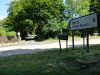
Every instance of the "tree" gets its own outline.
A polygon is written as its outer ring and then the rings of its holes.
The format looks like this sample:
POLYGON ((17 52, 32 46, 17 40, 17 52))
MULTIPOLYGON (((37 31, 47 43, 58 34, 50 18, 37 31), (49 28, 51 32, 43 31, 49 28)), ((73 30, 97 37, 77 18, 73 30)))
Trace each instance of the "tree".
MULTIPOLYGON (((27 29, 28 33, 29 32, 32 30, 33 30, 32 33, 34 30, 37 35, 42 35, 42 30, 43 32, 44 26, 45 28, 47 24, 48 26, 49 21, 53 19, 56 19, 58 23, 59 20, 59 23, 63 21, 63 12, 65 9, 65 7, 63 3, 63 0, 16 0, 18 1, 14 0, 16 1, 12 1, 10 4, 8 12, 9 12, 9 16, 8 16, 10 20, 11 20, 15 30, 18 31, 20 31, 24 38, 26 34, 22 34, 27 32, 25 30, 27 29), (28 25, 29 24, 31 25, 28 25), (30 29, 31 27, 31 30, 30 29)), ((51 21, 55 23, 55 20, 51 21)))
POLYGON ((34 29, 33 21, 29 19, 27 19, 23 21, 22 24, 25 30, 23 31, 26 32, 28 34, 29 33, 30 34, 31 32, 31 35, 33 31, 34 32, 33 28, 34 29))
POLYGON ((90 12, 89 13, 90 0, 66 0, 66 4, 65 2, 66 6, 67 17, 70 19, 76 17, 83 16, 89 14, 90 12))
POLYGON ((13 29, 13 27, 10 19, 8 18, 6 18, 2 20, 2 27, 5 28, 6 31, 12 31, 13 29))
POLYGON ((91 0, 90 9, 91 12, 100 13, 100 0, 91 0))
MULTIPOLYGON (((66 0, 65 4, 66 6, 65 14, 66 18, 67 22, 68 21, 73 18, 76 18, 82 16, 87 15, 91 12, 89 12, 90 6, 89 8, 90 4, 90 0, 66 0)), ((78 31, 76 31, 76 33, 78 36, 80 32, 78 31)))
MULTIPOLYGON (((100 0, 91 0, 90 8, 90 12, 99 13, 100 15, 100 0)), ((98 27, 94 30, 99 33, 100 36, 100 25, 98 25, 98 27)))
POLYGON ((89 12, 90 7, 89 7, 90 6, 90 0, 79 0, 79 3, 77 4, 77 8, 76 11, 80 16, 88 15, 90 12, 89 12), (78 5, 79 4, 79 5, 78 5))

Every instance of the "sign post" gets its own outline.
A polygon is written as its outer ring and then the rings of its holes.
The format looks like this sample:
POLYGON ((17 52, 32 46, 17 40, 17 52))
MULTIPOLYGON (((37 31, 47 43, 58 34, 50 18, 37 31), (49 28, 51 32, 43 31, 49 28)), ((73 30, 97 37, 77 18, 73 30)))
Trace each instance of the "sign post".
POLYGON ((68 35, 59 35, 58 37, 59 41, 60 51, 62 51, 61 46, 61 41, 59 40, 66 40, 66 49, 68 46, 68 35))
POLYGON ((89 36, 88 29, 86 30, 87 38, 87 54, 89 51, 89 36))
POLYGON ((61 42, 59 38, 59 41, 60 51, 62 51, 61 46, 61 42))
POLYGON ((85 50, 85 37, 83 37, 83 47, 85 50))
POLYGON ((75 49, 74 44, 74 29, 72 32, 72 41, 73 51, 75 49))
POLYGON ((84 36, 86 36, 87 44, 87 52, 89 52, 89 28, 97 27, 98 23, 100 19, 98 16, 100 16, 96 13, 92 13, 94 14, 91 14, 77 18, 73 19, 72 18, 69 22, 69 27, 71 31, 72 29, 72 41, 73 51, 75 49, 74 46, 74 30, 79 30, 83 29, 83 46, 84 48, 85 42, 85 37, 84 36), (86 34, 84 33, 84 29, 86 29, 86 34))
POLYGON ((81 38, 83 38, 83 47, 85 50, 85 37, 87 36, 86 31, 86 29, 82 29, 81 32, 81 38))

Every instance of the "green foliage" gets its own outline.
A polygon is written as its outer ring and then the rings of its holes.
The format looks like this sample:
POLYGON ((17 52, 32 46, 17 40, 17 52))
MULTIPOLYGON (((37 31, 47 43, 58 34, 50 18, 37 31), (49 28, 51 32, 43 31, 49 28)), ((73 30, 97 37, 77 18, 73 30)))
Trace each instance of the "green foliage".
MULTIPOLYGON (((66 4, 65 2, 66 6, 66 12, 65 17, 66 15, 67 20, 74 18, 75 18, 82 16, 87 15, 91 12, 89 12, 90 6, 89 8, 90 4, 90 0, 66 0, 66 4)), ((77 34, 75 35, 80 35, 80 32, 78 31, 74 32, 77 34)), ((66 31, 70 34, 71 34, 70 31, 66 31)))
POLYGON ((76 9, 77 13, 81 16, 87 15, 91 12, 89 12, 90 6, 89 8, 90 4, 90 0, 80 0, 78 4, 77 3, 77 8, 76 9))
POLYGON ((12 37, 16 36, 16 32, 12 31, 10 31, 6 33, 7 38, 8 37, 12 37))
POLYGON ((10 19, 9 18, 5 18, 5 20, 4 18, 2 22, 3 28, 5 28, 6 31, 12 31, 13 29, 13 27, 10 19))
POLYGON ((91 0, 90 9, 91 12, 100 13, 100 0, 91 0))
POLYGON ((5 36, 6 34, 6 33, 5 29, 1 28, 0 29, 0 36, 5 36))
MULTIPOLYGON (((61 21, 59 21, 56 19, 51 19, 53 20, 48 20, 48 22, 43 28, 43 32, 45 36, 45 37, 49 38, 49 37, 53 38, 57 36, 57 35, 62 33, 61 30, 65 29, 68 30, 67 25, 68 25, 66 21, 65 20, 60 22, 61 21)), ((62 32, 67 34, 69 32, 66 31, 64 32, 62 32)))
POLYGON ((8 22, 7 22, 7 18, 3 20, 2 20, 2 22, 0 23, 0 36, 9 36, 10 37, 10 36, 16 36, 16 32, 13 31, 10 31, 11 30, 11 26, 8 24, 8 22), (7 24, 8 24, 8 25, 7 24))
POLYGON ((6 19, 1 20, 0 25, 1 28, 5 29, 6 32, 14 30, 13 29, 13 27, 10 20, 8 18, 4 18, 6 19))
MULTIPOLYGON (((54 28, 56 27, 57 31, 59 29, 57 29, 60 22, 63 21, 63 12, 65 8, 64 3, 63 5, 63 0, 22 0, 24 1, 20 0, 14 0, 16 1, 12 1, 10 4, 9 11, 8 9, 9 17, 10 21, 11 19, 13 26, 14 24, 13 28, 14 26, 15 31, 20 31, 23 36, 25 36, 24 32, 25 33, 30 33, 34 32, 39 35, 43 35, 42 34, 41 32, 48 29, 49 28, 45 28, 48 27, 50 25, 52 24, 48 22, 52 22, 52 19, 54 19, 56 20, 53 20, 53 23, 55 23, 55 24, 56 26, 54 28), (28 20, 27 22, 25 21, 28 20), (58 24, 56 24, 57 23, 58 21, 58 24)), ((56 29, 51 29, 54 31, 56 29)))
POLYGON ((90 0, 66 0, 66 10, 68 13, 67 17, 71 19, 72 18, 85 15, 89 14, 89 10, 90 0))
MULTIPOLYGON (((90 8, 90 12, 99 13, 100 15, 100 0, 91 0, 90 8)), ((96 32, 98 32, 100 36, 100 24, 99 24, 95 31, 96 32)), ((92 30, 92 32, 93 32, 93 31, 92 30)))
POLYGON ((34 34, 34 27, 35 27, 32 20, 27 19, 22 22, 22 26, 24 27, 24 32, 26 32, 26 34, 30 33, 31 35, 33 31, 34 34))
POLYGON ((44 26, 43 31, 51 31, 56 32, 54 31, 59 31, 61 27, 60 28, 60 24, 58 20, 56 19, 51 19, 50 21, 49 19, 47 25, 44 26))
POLYGON ((65 49, 61 52, 58 51, 58 49, 53 50, 49 51, 40 52, 32 54, 20 55, 5 57, 0 57, 0 75, 98 75, 99 72, 100 74, 100 61, 99 63, 100 59, 99 60, 100 56, 100 45, 95 45, 97 46, 91 46, 90 49, 91 49, 90 53, 86 53, 84 49, 80 48, 76 48, 75 50, 70 49, 72 48, 66 49, 65 49))

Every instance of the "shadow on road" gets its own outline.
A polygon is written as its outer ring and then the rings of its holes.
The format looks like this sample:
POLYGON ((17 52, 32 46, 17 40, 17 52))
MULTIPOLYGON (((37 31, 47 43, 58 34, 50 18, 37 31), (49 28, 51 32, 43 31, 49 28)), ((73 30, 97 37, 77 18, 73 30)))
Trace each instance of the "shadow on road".
MULTIPOLYGON (((0 51, 0 57, 8 56, 17 55, 26 54, 30 54, 38 52, 46 51, 53 50, 59 50, 57 51, 61 50, 59 48, 55 48, 41 49, 36 48, 38 49, 25 49, 17 48, 19 49, 8 50, 4 51, 0 51)), ((79 47, 83 48, 83 46, 81 45, 75 45, 75 48, 81 48, 79 47)), ((91 50, 92 46, 100 45, 100 44, 90 44, 91 47, 90 48, 91 50)), ((71 46, 70 44, 68 48, 72 48, 72 44, 71 46)), ((86 45, 85 48, 83 49, 86 49, 86 45)), ((65 49, 65 48, 64 47, 64 49, 65 49)))
POLYGON ((56 48, 51 48, 53 49, 33 49, 35 50, 31 49, 17 49, 5 51, 1 51, 0 53, 0 57, 8 56, 17 55, 26 54, 30 54, 39 52, 52 50, 60 50, 56 48))

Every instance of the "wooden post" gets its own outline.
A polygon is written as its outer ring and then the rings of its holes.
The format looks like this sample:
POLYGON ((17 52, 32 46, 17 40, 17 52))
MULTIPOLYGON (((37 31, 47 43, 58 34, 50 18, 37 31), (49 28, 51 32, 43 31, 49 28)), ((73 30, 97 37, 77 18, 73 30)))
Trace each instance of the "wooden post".
POLYGON ((85 49, 85 37, 83 37, 83 49, 85 49))
POLYGON ((75 49, 74 42, 74 29, 72 32, 72 44, 73 48, 72 46, 73 50, 75 49))
POLYGON ((59 41, 60 51, 62 51, 61 47, 61 43, 59 38, 59 41))
POLYGON ((88 29, 86 30, 87 36, 87 53, 89 53, 89 34, 88 29))
POLYGON ((68 48, 68 40, 66 38, 66 48, 68 48))

